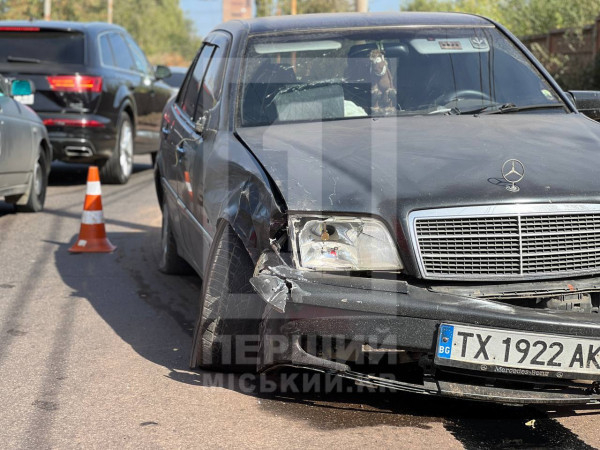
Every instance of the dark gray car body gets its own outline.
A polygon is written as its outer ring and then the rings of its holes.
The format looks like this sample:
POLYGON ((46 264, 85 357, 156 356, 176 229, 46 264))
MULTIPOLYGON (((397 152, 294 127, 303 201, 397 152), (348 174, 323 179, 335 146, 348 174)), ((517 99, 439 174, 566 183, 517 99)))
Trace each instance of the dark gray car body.
MULTIPOLYGON (((529 307, 503 300, 565 291, 567 285, 575 292, 598 292, 600 270, 595 269, 586 277, 536 280, 520 277, 492 282, 448 282, 425 279, 418 263, 409 218, 412 212, 437 208, 527 204, 536 205, 600 203, 600 181, 596 174, 600 151, 600 125, 577 111, 573 103, 522 44, 499 25, 480 17, 454 14, 360 14, 259 19, 225 24, 207 36, 206 42, 222 46, 228 57, 219 62, 224 86, 214 106, 203 113, 206 121, 200 133, 195 122, 184 117, 175 98, 165 108, 164 134, 156 168, 158 199, 168 205, 180 254, 202 275, 206 270, 218 222, 228 221, 257 265, 253 284, 264 301, 282 311, 285 324, 279 331, 290 338, 290 347, 258 365, 263 370, 285 365, 328 371, 370 385, 427 393, 506 402, 543 403, 598 402, 597 385, 560 387, 561 383, 528 379, 518 388, 496 383, 485 374, 463 371, 445 378, 444 368, 436 367, 433 357, 439 326, 445 321, 512 330, 600 338, 600 321, 596 315, 529 307), (320 30, 381 28, 415 25, 495 26, 516 45, 557 92, 568 111, 563 114, 550 113, 432 117, 427 116, 367 118, 315 123, 276 124, 264 127, 239 127, 236 116, 245 48, 249 36, 320 30), (288 216, 296 213, 322 215, 330 214, 374 217, 382 220, 393 236, 405 268, 403 275, 367 274, 336 274, 297 270, 287 240, 288 216), (353 371, 347 364, 309 354, 298 336, 339 336, 375 336, 375 345, 409 350, 423 355, 419 363, 424 375, 422 383, 390 382, 353 371), (519 194, 508 191, 502 177, 502 165, 512 157, 521 160, 527 169, 519 194)), ((269 337, 262 335, 263 351, 269 351, 269 337)))
POLYGON ((8 197, 17 200, 28 196, 31 179, 41 148, 45 155, 45 161, 47 165, 46 176, 49 171, 52 158, 52 150, 46 129, 41 120, 34 111, 5 94, 0 97, 0 197, 8 197))

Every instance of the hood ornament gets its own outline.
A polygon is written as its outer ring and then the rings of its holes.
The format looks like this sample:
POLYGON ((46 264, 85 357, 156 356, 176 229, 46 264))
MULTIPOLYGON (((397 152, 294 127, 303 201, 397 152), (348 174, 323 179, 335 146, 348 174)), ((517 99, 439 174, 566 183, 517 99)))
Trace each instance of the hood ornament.
POLYGON ((505 181, 511 184, 505 187, 510 192, 517 192, 521 189, 515 184, 521 181, 524 177, 525 169, 523 164, 519 160, 513 159, 509 159, 503 164, 502 169, 502 175, 505 181))

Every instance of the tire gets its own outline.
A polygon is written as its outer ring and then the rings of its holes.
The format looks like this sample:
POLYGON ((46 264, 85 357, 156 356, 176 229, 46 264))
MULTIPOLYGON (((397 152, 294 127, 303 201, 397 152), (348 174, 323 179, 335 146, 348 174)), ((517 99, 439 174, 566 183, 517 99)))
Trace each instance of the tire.
POLYGON ((163 217, 162 221, 161 238, 161 254, 159 262, 159 270, 165 274, 182 275, 187 275, 192 273, 193 271, 189 264, 177 254, 177 245, 171 227, 171 222, 169 217, 167 204, 164 201, 162 208, 162 213, 163 217))
POLYGON ((126 184, 131 175, 133 167, 133 129, 131 120, 125 112, 119 119, 117 129, 117 141, 113 153, 109 159, 101 165, 100 172, 102 182, 109 184, 126 184))
POLYGON ((45 201, 46 193, 48 182, 48 166, 43 148, 39 147, 39 155, 35 165, 28 190, 27 197, 27 202, 24 204, 16 204, 16 210, 20 212, 37 212, 42 211, 45 201))
POLYGON ((250 354, 253 349, 255 352, 259 339, 259 328, 264 307, 264 303, 255 292, 249 282, 253 274, 254 265, 244 246, 229 224, 222 222, 219 226, 211 250, 200 299, 199 317, 195 328, 190 363, 191 368, 201 367, 205 369, 224 371, 256 371, 256 354, 250 354))

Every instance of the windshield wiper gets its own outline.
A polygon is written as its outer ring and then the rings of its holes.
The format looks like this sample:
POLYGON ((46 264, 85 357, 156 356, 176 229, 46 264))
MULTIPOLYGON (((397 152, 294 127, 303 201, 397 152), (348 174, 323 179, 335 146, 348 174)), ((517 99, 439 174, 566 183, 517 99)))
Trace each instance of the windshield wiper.
POLYGON ((38 59, 32 58, 13 56, 7 56, 7 59, 6 57, 7 62, 20 62, 27 63, 40 64, 42 61, 38 59))
POLYGON ((497 109, 490 111, 482 112, 486 115, 493 114, 499 114, 512 113, 530 110, 544 109, 548 109, 565 108, 563 104, 558 103, 548 104, 540 104, 532 105, 518 106, 512 103, 507 103, 502 105, 497 109))
POLYGON ((492 104, 490 105, 480 106, 476 108, 468 110, 464 110, 464 111, 456 107, 451 108, 446 114, 453 115, 463 115, 478 114, 492 107, 496 106, 496 104, 492 104))

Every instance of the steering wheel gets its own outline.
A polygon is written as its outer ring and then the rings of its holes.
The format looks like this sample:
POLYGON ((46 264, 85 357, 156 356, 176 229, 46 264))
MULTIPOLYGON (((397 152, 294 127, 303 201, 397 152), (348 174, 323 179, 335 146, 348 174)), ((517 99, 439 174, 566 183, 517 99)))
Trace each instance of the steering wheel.
POLYGON ((445 104, 462 99, 479 99, 488 101, 492 101, 491 100, 490 96, 478 90, 474 90, 464 89, 449 94, 445 94, 440 97, 440 103, 445 104))

